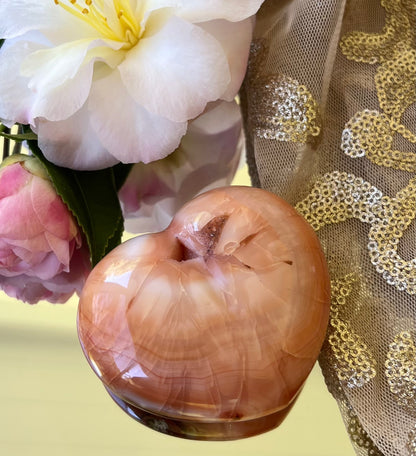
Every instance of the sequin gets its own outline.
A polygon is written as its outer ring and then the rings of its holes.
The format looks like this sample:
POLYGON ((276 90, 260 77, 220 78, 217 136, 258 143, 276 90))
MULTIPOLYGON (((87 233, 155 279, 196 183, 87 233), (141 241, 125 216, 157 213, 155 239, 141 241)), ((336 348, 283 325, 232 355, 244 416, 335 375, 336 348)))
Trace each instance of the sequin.
POLYGON ((386 13, 385 25, 379 34, 356 31, 346 34, 340 42, 340 47, 343 53, 348 59, 369 64, 382 63, 393 59, 396 52, 403 50, 404 44, 414 48, 415 26, 414 3, 410 0, 382 0, 381 5, 385 9, 386 13))
POLYGON ((350 436, 352 442, 358 447, 366 450, 368 456, 383 456, 383 453, 378 449, 365 430, 361 424, 357 416, 354 412, 351 407, 348 407, 347 416, 347 430, 350 436))
MULTIPOLYGON (((414 328, 402 328, 402 319, 414 314, 413 304, 416 292, 416 265, 414 237, 416 214, 416 137, 413 120, 416 97, 416 4, 414 0, 375 0, 371 2, 345 2, 338 54, 333 62, 329 92, 319 84, 319 76, 310 74, 295 64, 293 73, 286 70, 293 56, 289 52, 311 39, 308 14, 314 9, 302 9, 299 2, 293 10, 287 9, 276 19, 275 28, 262 35, 277 47, 266 53, 264 43, 256 41, 252 50, 253 63, 247 79, 247 128, 257 136, 248 138, 254 149, 259 183, 297 203, 296 208, 319 234, 327 255, 332 279, 332 309, 327 335, 319 360, 329 389, 337 400, 357 454, 379 456, 385 455, 416 456, 416 438, 414 392, 415 372, 411 364, 413 348, 408 347, 406 356, 396 348, 396 337, 414 333, 414 328), (314 147, 294 148, 301 138, 285 134, 283 122, 289 118, 274 110, 285 98, 277 96, 276 84, 284 85, 293 81, 313 89, 318 101, 316 106, 325 107, 319 135, 307 137, 314 147), (284 166, 300 148, 303 153, 296 168, 284 166), (270 84, 262 91, 256 84, 270 84), (268 114, 278 124, 269 123, 268 114), (367 333, 367 324, 375 326, 367 333), (297 11, 306 15, 298 18, 297 11), (284 75, 277 74, 281 67, 284 75)), ((325 43, 312 27, 317 45, 308 47, 319 57, 319 46, 325 43)), ((329 53, 325 64, 331 65, 329 53)), ((324 13, 332 14, 319 5, 324 13)))
MULTIPOLYGON (((328 352, 329 345, 326 340, 323 348, 323 352, 319 358, 319 362, 325 374, 325 381, 330 393, 337 398, 338 405, 342 413, 347 431, 350 437, 353 446, 357 448, 357 454, 363 454, 362 449, 368 456, 383 456, 383 455, 365 430, 361 423, 359 418, 353 408, 350 404, 348 399, 334 368, 337 368, 337 364, 330 349, 328 352)), ((339 281, 345 284, 356 279, 353 274, 349 274, 339 281)))
POLYGON ((346 123, 342 136, 341 149, 348 155, 354 158, 366 156, 370 160, 377 165, 412 172, 416 172, 416 153, 397 150, 392 150, 392 144, 396 135, 400 135, 411 143, 416 143, 416 135, 401 123, 401 119, 407 108, 416 102, 416 52, 414 48, 415 34, 415 16, 414 5, 396 0, 381 2, 386 10, 386 22, 385 26, 380 34, 371 34, 363 32, 353 32, 348 34, 341 40, 340 47, 344 55, 351 60, 373 64, 379 63, 374 79, 380 108, 383 112, 365 110, 357 113, 346 123))
POLYGON ((409 432, 407 445, 408 456, 416 456, 416 423, 413 429, 409 432))
POLYGON ((265 48, 261 40, 256 40, 252 46, 248 71, 250 82, 249 102, 251 107, 250 118, 253 131, 258 137, 266 139, 286 142, 307 143, 315 141, 321 132, 321 118, 318 104, 306 86, 294 79, 284 74, 264 74, 259 70, 254 72, 254 68, 259 60, 264 58, 265 48))
POLYGON ((331 285, 331 294, 332 298, 330 320, 330 325, 328 331, 327 337, 334 360, 337 367, 336 373, 340 382, 350 388, 355 387, 360 387, 369 382, 376 374, 376 363, 367 345, 364 341, 362 337, 355 332, 348 321, 343 316, 343 309, 355 283, 358 278, 353 274, 349 274, 341 279, 333 281, 331 285))
POLYGON ((297 204, 296 208, 312 226, 316 231, 326 225, 340 223, 350 218, 355 218, 370 225, 368 236, 368 251, 371 262, 388 284, 393 286, 412 295, 416 294, 416 259, 406 260, 399 253, 399 243, 406 230, 416 217, 416 179, 411 179, 407 187, 398 192, 395 197, 383 196, 381 191, 362 179, 351 174, 336 171, 326 174, 317 181, 308 196, 297 204))
POLYGON ((396 399, 399 405, 405 408, 409 414, 416 417, 416 348, 414 339, 409 331, 403 331, 396 335, 392 343, 390 344, 385 363, 385 374, 387 378, 390 390, 396 399))
MULTIPOLYGON (((412 172, 416 172, 416 154, 411 152, 405 152, 393 149, 392 147, 394 136, 399 128, 399 125, 392 123, 391 119, 385 114, 375 110, 364 110, 355 114, 347 123, 343 131, 341 141, 341 148, 345 154, 353 158, 366 157, 377 165, 388 167, 404 171, 412 172)), ((409 135, 408 139, 414 143, 415 138, 409 135)))

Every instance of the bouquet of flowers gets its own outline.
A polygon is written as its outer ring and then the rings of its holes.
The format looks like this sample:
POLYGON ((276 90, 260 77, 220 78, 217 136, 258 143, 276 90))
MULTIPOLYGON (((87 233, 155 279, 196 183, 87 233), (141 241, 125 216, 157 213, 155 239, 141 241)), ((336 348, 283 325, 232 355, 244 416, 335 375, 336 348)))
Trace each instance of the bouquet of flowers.
POLYGON ((235 100, 245 73, 255 14, 262 0, 193 1, 151 0, 2 0, 0 7, 0 134, 3 138, 4 159, 0 173, 0 287, 9 295, 32 304, 44 299, 53 302, 64 302, 75 292, 79 293, 91 268, 120 242, 123 231, 140 232, 163 229, 181 205, 203 190, 230 183, 238 164, 242 148, 240 110, 235 100), (22 155, 22 141, 30 152, 22 155))

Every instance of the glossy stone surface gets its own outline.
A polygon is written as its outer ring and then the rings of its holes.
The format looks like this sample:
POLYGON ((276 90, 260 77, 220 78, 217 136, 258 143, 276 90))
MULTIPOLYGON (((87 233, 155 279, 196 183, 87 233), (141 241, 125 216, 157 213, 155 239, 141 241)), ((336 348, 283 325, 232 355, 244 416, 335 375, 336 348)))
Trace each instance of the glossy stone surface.
POLYGON ((292 207, 271 193, 249 187, 228 187, 208 192, 196 198, 182 208, 165 231, 136 237, 116 248, 96 266, 86 283, 80 301, 78 319, 79 338, 88 361, 116 402, 134 418, 162 432, 187 438, 219 440, 241 438, 269 430, 281 422, 296 398, 319 353, 325 334, 329 312, 329 280, 323 254, 314 232, 292 207))

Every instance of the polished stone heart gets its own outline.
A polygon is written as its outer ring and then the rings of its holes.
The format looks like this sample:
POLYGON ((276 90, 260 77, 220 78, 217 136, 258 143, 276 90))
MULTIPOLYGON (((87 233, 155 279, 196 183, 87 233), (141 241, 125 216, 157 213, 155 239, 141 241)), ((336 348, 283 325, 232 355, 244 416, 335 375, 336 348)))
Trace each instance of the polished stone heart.
POLYGON ((208 192, 192 200, 177 213, 169 227, 163 232, 139 236, 117 247, 94 268, 86 284, 80 300, 78 320, 80 341, 88 361, 116 402, 133 417, 158 431, 189 438, 218 440, 240 438, 260 433, 277 426, 291 407, 316 360, 325 336, 329 312, 330 291, 326 263, 318 240, 312 229, 292 207, 272 193, 249 187, 226 187, 208 192))

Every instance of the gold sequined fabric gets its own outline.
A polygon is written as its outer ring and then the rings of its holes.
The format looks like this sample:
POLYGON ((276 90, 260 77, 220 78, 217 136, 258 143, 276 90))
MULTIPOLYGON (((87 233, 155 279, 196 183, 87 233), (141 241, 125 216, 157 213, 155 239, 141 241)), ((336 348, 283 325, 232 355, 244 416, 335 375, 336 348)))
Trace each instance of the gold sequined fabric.
POLYGON ((332 303, 327 335, 319 361, 330 392, 337 401, 353 446, 359 456, 416 456, 416 52, 415 48, 416 1, 410 0, 266 0, 258 14, 247 74, 241 93, 241 102, 245 123, 249 169, 253 184, 274 192, 292 203, 318 233, 328 261, 332 284, 332 303))

